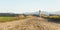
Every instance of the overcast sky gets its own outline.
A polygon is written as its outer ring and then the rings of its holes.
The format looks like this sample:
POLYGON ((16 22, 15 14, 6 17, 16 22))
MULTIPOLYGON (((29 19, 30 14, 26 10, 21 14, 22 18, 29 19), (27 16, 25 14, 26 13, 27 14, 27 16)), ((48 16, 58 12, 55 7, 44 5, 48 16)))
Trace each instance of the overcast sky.
POLYGON ((11 13, 18 13, 29 12, 38 11, 39 9, 43 11, 53 12, 54 11, 60 11, 60 0, 0 0, 0 13, 8 12, 11 13))

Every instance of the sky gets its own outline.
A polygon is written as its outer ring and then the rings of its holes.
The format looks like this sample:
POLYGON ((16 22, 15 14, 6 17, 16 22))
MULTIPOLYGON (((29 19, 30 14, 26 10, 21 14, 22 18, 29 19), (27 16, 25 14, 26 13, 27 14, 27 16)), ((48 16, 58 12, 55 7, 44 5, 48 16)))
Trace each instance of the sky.
POLYGON ((0 13, 20 13, 29 12, 40 11, 38 10, 50 12, 56 11, 60 11, 60 0, 0 0, 0 13))

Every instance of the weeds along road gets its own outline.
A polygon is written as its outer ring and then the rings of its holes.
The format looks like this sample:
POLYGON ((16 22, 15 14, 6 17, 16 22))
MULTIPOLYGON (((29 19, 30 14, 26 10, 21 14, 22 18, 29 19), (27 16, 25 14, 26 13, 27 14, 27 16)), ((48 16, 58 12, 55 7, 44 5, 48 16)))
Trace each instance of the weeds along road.
POLYGON ((60 24, 49 22, 45 20, 47 19, 41 18, 35 17, 37 18, 29 18, 27 19, 14 21, 10 22, 0 23, 0 30, 60 30, 60 24))

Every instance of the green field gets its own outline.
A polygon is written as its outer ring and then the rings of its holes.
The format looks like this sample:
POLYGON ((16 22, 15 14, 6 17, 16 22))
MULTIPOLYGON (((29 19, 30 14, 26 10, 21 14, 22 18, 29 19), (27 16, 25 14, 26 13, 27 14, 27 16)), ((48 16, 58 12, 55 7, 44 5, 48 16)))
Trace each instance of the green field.
POLYGON ((14 17, 0 17, 0 22, 4 22, 16 20, 16 18, 14 17))

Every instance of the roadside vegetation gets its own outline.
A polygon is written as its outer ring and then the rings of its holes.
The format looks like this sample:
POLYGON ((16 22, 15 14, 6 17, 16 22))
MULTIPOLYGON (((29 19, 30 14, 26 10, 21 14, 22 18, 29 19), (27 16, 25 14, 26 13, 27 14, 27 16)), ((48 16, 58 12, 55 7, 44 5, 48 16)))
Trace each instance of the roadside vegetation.
POLYGON ((45 18, 57 20, 60 20, 60 16, 42 16, 45 18))
POLYGON ((60 16, 56 15, 58 16, 43 16, 43 18, 47 19, 48 22, 60 23, 60 16))
POLYGON ((21 15, 17 16, 0 16, 0 22, 7 22, 11 21, 20 20, 28 18, 34 18, 36 16, 29 15, 27 16, 21 15))

